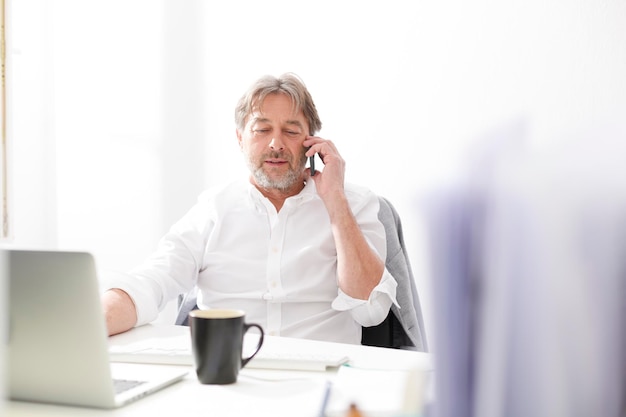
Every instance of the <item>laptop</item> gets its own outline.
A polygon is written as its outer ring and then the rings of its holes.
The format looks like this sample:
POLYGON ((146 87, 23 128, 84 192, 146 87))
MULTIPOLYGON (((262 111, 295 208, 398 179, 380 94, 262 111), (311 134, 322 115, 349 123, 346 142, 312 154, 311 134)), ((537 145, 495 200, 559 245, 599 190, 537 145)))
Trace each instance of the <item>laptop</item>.
POLYGON ((117 408, 181 380, 189 371, 188 367, 182 367, 111 363, 109 359, 108 344, 105 321, 100 300, 99 286, 93 255, 84 252, 14 250, 4 250, 8 268, 9 322, 7 359, 8 375, 6 382, 9 397, 14 400, 51 403, 98 408, 117 408))

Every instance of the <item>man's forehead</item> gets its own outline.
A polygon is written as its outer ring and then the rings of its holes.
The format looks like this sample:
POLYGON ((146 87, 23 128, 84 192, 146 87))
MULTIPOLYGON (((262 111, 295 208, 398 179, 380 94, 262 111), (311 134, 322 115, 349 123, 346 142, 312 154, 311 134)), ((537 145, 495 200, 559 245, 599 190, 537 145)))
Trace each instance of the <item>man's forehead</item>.
POLYGON ((285 119, 282 118, 278 120, 274 120, 270 117, 266 117, 266 116, 260 113, 252 113, 248 122, 253 123, 269 123, 278 122, 288 124, 293 124, 302 125, 304 120, 299 119, 297 114, 285 119))
POLYGON ((269 112, 264 112, 262 102, 260 106, 254 106, 248 118, 248 123, 254 123, 263 122, 270 123, 274 122, 290 124, 296 124, 301 126, 306 123, 306 119, 302 110, 297 108, 292 102, 290 113, 286 114, 273 115, 269 112))

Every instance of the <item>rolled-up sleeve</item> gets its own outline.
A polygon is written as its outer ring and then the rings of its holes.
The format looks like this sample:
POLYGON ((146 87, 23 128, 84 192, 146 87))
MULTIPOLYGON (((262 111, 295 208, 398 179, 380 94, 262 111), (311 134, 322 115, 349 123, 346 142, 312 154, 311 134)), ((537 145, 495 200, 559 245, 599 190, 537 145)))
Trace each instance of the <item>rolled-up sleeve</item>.
POLYGON ((361 325, 366 327, 378 325, 387 317, 391 305, 394 304, 399 307, 396 298, 396 293, 397 283, 391 274, 385 269, 382 277, 379 283, 372 291, 367 300, 357 299, 351 297, 339 289, 338 295, 332 303, 332 308, 338 311, 345 311, 349 310, 355 321, 361 325))
POLYGON ((179 294, 186 292, 196 284, 204 250, 206 237, 212 224, 205 204, 201 201, 192 208, 183 218, 173 225, 169 232, 160 240, 157 250, 142 264, 126 273, 118 273, 107 278, 104 284, 105 288, 119 288, 126 292, 134 302, 137 315, 137 327, 155 320, 168 303, 179 294))
MULTIPOLYGON (((356 322, 365 327, 378 325, 387 317, 390 307, 394 304, 399 307, 396 298, 397 282, 390 272, 385 268, 377 286, 372 290, 367 300, 352 298, 339 288, 338 295, 333 301, 332 308, 338 311, 349 311, 356 322)), ((366 240, 370 246, 384 262, 387 254, 387 247, 385 229, 378 216, 380 206, 378 197, 370 191, 354 192, 359 189, 352 188, 348 195, 353 213, 366 240)))
POLYGON ((155 282, 151 280, 142 279, 129 273, 117 273, 107 272, 103 280, 105 290, 115 288, 121 289, 129 295, 136 307, 137 319, 136 327, 151 322, 157 318, 159 313, 159 306, 155 300, 154 294, 160 293, 155 282))

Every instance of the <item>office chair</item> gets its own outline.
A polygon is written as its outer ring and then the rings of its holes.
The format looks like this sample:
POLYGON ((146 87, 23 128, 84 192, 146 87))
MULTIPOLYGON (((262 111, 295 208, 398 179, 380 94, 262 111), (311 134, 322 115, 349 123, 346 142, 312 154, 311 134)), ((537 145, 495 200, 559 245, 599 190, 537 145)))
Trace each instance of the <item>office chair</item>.
MULTIPOLYGON (((363 327, 361 345, 408 349, 427 352, 427 343, 420 303, 407 252, 405 248, 401 223, 399 216, 393 205, 385 198, 379 196, 380 207, 378 215, 379 219, 384 226, 387 240, 387 256, 385 262, 385 266, 398 283, 397 292, 397 299, 400 309, 393 304, 386 319, 378 325, 369 327, 363 327)), ((188 313, 197 307, 196 302, 197 286, 190 291, 179 296, 179 306, 175 325, 188 325, 188 313)))
POLYGON ((380 206, 378 216, 385 229, 387 245, 387 254, 384 265, 396 280, 398 284, 396 295, 400 309, 396 305, 392 306, 386 319, 380 325, 363 328, 361 344, 364 345, 408 349, 426 352, 428 349, 423 319, 418 294, 407 251, 405 247, 401 221, 396 209, 387 198, 379 196, 380 206))

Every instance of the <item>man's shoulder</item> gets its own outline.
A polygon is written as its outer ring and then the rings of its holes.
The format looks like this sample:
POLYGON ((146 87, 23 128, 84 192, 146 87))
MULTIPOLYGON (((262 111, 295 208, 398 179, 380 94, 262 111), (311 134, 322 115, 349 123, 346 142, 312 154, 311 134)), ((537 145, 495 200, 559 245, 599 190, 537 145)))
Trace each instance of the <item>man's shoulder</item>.
POLYGON ((375 198, 376 196, 372 190, 365 186, 357 184, 351 183, 345 183, 344 188, 346 195, 349 200, 353 200, 360 201, 375 198))
POLYGON ((349 203, 353 210, 359 210, 364 207, 370 206, 378 208, 378 196, 369 188, 365 186, 357 184, 351 183, 346 183, 344 186, 345 193, 349 203))

